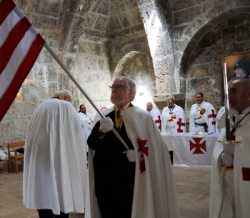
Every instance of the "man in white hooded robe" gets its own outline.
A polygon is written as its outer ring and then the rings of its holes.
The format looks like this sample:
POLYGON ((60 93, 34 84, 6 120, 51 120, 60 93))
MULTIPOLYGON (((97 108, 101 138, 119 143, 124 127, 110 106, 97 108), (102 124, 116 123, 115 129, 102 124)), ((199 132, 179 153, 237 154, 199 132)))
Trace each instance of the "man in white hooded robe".
POLYGON ((157 128, 154 123, 151 115, 135 106, 131 103, 135 95, 135 83, 131 80, 123 77, 115 79, 111 87, 111 100, 115 107, 105 112, 106 118, 97 122, 92 131, 88 139, 88 143, 90 150, 94 151, 93 163, 94 177, 94 186, 95 190, 92 197, 93 202, 97 199, 98 204, 92 203, 92 218, 177 218, 178 216, 175 195, 175 189, 173 181, 172 170, 168 152, 164 147, 164 143, 157 128), (121 143, 111 131, 114 128, 118 131, 130 150, 126 151, 125 147, 121 143), (93 206, 98 206, 100 210, 100 214, 98 214, 98 207, 95 211, 93 206))
POLYGON ((146 111, 152 116, 153 120, 160 131, 162 130, 162 120, 161 113, 157 106, 155 105, 151 102, 147 102, 146 107, 146 111))
POLYGON ((87 113, 86 106, 83 104, 82 103, 79 107, 79 117, 81 121, 81 125, 83 129, 83 134, 84 134, 86 139, 87 139, 92 129, 93 122, 89 115, 87 113))
POLYGON ((249 134, 250 122, 250 60, 242 59, 236 65, 234 78, 232 78, 229 84, 229 97, 231 108, 231 113, 234 117, 231 132, 232 139, 228 141, 222 140, 222 147, 220 147, 219 158, 221 159, 221 163, 224 167, 224 169, 232 169, 224 171, 224 175, 223 176, 232 174, 233 176, 228 177, 226 185, 225 187, 223 183, 216 187, 217 191, 216 195, 220 197, 214 198, 215 201, 210 209, 210 218, 231 218, 248 218, 250 213, 249 203, 250 197, 250 151, 249 147, 250 138, 249 134), (223 202, 231 203, 225 207, 223 202), (226 191, 226 195, 222 196, 226 191), (231 190, 229 193, 229 186, 231 190))
POLYGON ((224 145, 224 152, 227 156, 231 156, 229 165, 232 164, 233 166, 234 176, 235 202, 236 218, 249 218, 250 210, 249 204, 250 200, 250 136, 249 132, 250 126, 250 59, 242 59, 235 65, 235 78, 231 80, 229 88, 230 105, 233 109, 237 111, 236 117, 236 121, 232 131, 235 137, 235 142, 230 143, 224 145))
POLYGON ((25 145, 24 171, 23 180, 23 200, 25 207, 30 208, 37 209, 40 218, 46 217, 68 217, 70 212, 74 212, 83 213, 85 208, 86 188, 88 176, 86 163, 85 140, 83 136, 78 115, 72 104, 67 101, 58 99, 69 99, 56 96, 56 98, 49 99, 40 104, 33 114, 25 145))
POLYGON ((224 164, 224 155, 223 142, 226 140, 225 135, 225 107, 223 107, 217 112, 216 122, 219 135, 218 139, 215 145, 212 156, 212 164, 210 177, 210 184, 209 207, 209 218, 235 218, 234 199, 234 184, 233 182, 234 178, 233 169, 232 165, 224 164))
POLYGON ((195 96, 196 103, 192 105, 190 110, 189 127, 190 132, 194 134, 201 133, 199 132, 211 134, 216 133, 216 111, 212 104, 206 101, 204 101, 202 92, 198 92, 195 96))
POLYGON ((186 125, 185 114, 183 108, 176 104, 175 103, 175 98, 176 97, 172 96, 167 99, 168 105, 168 106, 163 108, 162 115, 162 133, 173 134, 177 134, 186 132, 186 125))

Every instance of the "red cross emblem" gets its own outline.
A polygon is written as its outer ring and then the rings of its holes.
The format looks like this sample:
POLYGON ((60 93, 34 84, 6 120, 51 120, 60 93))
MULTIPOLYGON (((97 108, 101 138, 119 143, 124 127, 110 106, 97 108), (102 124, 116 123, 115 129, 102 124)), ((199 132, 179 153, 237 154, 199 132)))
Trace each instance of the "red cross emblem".
POLYGON ((138 138, 137 141, 137 142, 139 146, 138 151, 140 155, 140 172, 142 173, 146 170, 145 161, 144 155, 148 156, 148 147, 145 147, 145 146, 147 142, 147 140, 142 140, 138 138))
POLYGON ((190 145, 190 151, 194 154, 204 154, 206 151, 206 141, 202 138, 193 138, 189 141, 190 145))
POLYGON ((212 114, 208 114, 208 118, 211 119, 212 117, 212 124, 215 125, 216 123, 216 119, 215 121, 216 115, 216 114, 214 110, 212 108, 211 113, 212 114))
POLYGON ((250 181, 250 168, 244 167, 242 169, 242 177, 243 181, 250 181))
POLYGON ((182 122, 182 118, 179 118, 177 122, 177 127, 178 125, 177 132, 179 133, 183 132, 182 126, 185 126, 185 124, 186 123, 182 122))
POLYGON ((157 119, 154 120, 156 121, 154 121, 156 125, 157 125, 160 130, 161 130, 162 126, 161 119, 159 115, 158 114, 157 119))

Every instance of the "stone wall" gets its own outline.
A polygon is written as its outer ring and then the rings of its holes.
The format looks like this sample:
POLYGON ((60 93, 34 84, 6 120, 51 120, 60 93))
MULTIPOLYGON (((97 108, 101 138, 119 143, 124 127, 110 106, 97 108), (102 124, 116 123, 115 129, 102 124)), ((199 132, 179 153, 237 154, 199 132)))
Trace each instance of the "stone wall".
POLYGON ((178 0, 173 4, 172 21, 172 31, 174 46, 175 64, 175 74, 180 74, 181 86, 179 91, 185 95, 186 99, 186 109, 187 113, 192 103, 192 97, 196 91, 203 91, 207 100, 214 104, 217 109, 222 103, 223 96, 222 89, 222 82, 223 62, 225 57, 231 54, 250 50, 249 29, 249 12, 250 2, 245 0, 216 1, 210 0, 191 0, 178 0))
MULTIPOLYGON (((107 52, 106 42, 98 42, 86 40, 85 38, 80 38, 80 44, 79 49, 76 55, 72 69, 72 72, 74 72, 78 82, 86 92, 88 95, 99 108, 106 107, 110 105, 110 101, 109 99, 110 95, 110 91, 109 86, 111 83, 111 76, 109 64, 109 60, 107 52)), ((78 91, 77 92, 76 96, 77 102, 77 107, 82 103, 86 104, 87 110, 94 112, 92 108, 84 96, 78 91)))
MULTIPOLYGON (((152 80, 149 86, 154 96, 160 96, 158 104, 164 105, 164 100, 160 98, 169 94, 175 94, 181 104, 185 101, 186 111, 188 113, 192 100, 193 94, 197 91, 203 91, 206 98, 218 108, 222 103, 222 74, 224 58, 229 55, 250 51, 250 4, 249 0, 229 0, 225 1, 207 0, 170 0, 168 5, 164 0, 76 0, 68 1, 48 0, 44 1, 24 0, 16 0, 17 5, 24 9, 26 15, 30 18, 49 44, 80 84, 99 107, 108 106, 110 91, 108 87, 114 75, 115 69, 130 52, 139 52, 142 56, 126 63, 122 73, 132 74, 134 78, 143 78, 147 81, 152 80), (157 20, 160 21, 161 26, 155 29, 155 25, 157 20)), ((86 103, 86 101, 66 75, 47 52, 43 50, 39 58, 22 87, 14 103, 0 124, 0 142, 23 138, 28 127, 28 122, 35 107, 44 99, 48 98, 57 90, 63 88, 69 89, 74 97, 74 104, 77 109, 80 103, 86 103)), ((93 109, 87 104, 88 110, 93 109)))
POLYGON ((169 25, 163 12, 162 8, 157 6, 157 1, 140 1, 139 6, 146 34, 154 68, 155 80, 155 85, 156 89, 155 94, 155 100, 158 102, 166 99, 167 95, 171 94, 176 93, 176 80, 174 80, 173 72, 174 68, 174 60, 172 42, 169 29, 169 25))
POLYGON ((140 108, 145 109, 146 107, 146 103, 150 101, 151 103, 154 99, 155 87, 155 77, 151 61, 144 53, 135 51, 133 51, 128 53, 118 62, 113 75, 114 77, 119 76, 126 76, 134 80, 136 84, 136 95, 133 104, 140 107, 140 108))
MULTIPOLYGON (((89 111, 92 112, 93 108, 88 104, 86 100, 66 74, 63 71, 46 50, 43 50, 29 75, 24 82, 16 99, 0 124, 0 144, 4 142, 22 138, 24 139, 28 128, 29 121, 32 115, 34 108, 42 101, 53 95, 57 90, 64 89, 70 90, 73 96, 73 103, 77 110, 80 103, 85 103, 89 111)), ((107 51, 105 43, 91 41, 82 39, 77 53, 66 52, 63 54, 57 51, 58 56, 64 63, 80 85, 87 93, 92 100, 100 107, 109 105, 109 90, 108 86, 111 82, 111 77, 107 55, 107 51)))

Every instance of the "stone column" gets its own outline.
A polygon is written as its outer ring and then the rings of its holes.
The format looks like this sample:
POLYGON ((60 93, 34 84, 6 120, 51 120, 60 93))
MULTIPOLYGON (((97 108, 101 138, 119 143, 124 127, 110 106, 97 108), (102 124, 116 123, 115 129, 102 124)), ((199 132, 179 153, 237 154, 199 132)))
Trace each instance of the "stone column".
POLYGON ((171 94, 176 93, 176 86, 174 78, 174 61, 172 43, 168 25, 164 16, 160 9, 157 5, 155 0, 139 0, 138 5, 143 21, 144 27, 147 37, 150 51, 153 63, 155 75, 155 86, 156 90, 155 95, 155 100, 160 101, 165 100, 166 96, 171 94))

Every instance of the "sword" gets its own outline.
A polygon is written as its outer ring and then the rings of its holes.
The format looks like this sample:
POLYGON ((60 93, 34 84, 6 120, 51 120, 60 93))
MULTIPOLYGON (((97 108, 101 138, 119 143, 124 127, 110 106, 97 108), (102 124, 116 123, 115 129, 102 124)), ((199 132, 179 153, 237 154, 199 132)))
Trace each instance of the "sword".
POLYGON ((228 87, 227 72, 227 63, 224 63, 223 77, 224 85, 224 97, 225 113, 225 122, 226 136, 226 140, 228 141, 232 140, 231 130, 230 125, 230 115, 229 110, 230 112, 229 95, 228 87))

